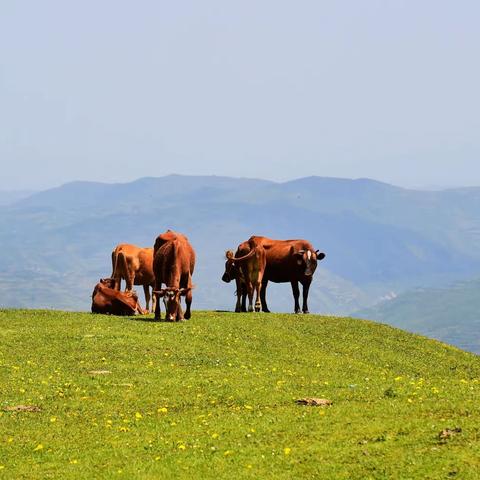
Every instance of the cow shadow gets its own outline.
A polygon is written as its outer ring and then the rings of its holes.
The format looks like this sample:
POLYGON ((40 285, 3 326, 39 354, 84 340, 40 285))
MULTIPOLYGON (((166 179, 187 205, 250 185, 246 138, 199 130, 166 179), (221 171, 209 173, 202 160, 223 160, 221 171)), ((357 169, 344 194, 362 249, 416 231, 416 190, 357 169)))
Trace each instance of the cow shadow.
POLYGON ((162 323, 162 320, 158 321, 153 317, 146 316, 140 315, 136 315, 138 316, 133 316, 125 317, 129 320, 138 322, 155 323, 162 323))

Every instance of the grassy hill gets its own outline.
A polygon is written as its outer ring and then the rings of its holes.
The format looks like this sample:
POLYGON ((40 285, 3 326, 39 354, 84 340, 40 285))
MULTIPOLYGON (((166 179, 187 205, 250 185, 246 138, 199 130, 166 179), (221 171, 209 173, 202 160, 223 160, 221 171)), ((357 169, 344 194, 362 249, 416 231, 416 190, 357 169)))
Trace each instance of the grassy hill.
POLYGON ((250 479, 333 478, 337 479, 392 478, 448 478, 477 479, 480 466, 479 413, 480 357, 382 324, 336 317, 195 312, 191 321, 179 324, 155 323, 145 318, 124 318, 55 311, 1 310, 0 315, 0 433, 0 478, 86 478, 226 478, 250 479), (309 396, 333 400, 332 407, 308 407, 295 404, 296 399, 309 396), (39 412, 12 412, 7 408, 19 405, 39 406, 39 412), (439 431, 462 429, 439 439, 439 431))
POLYGON ((386 323, 428 336, 434 336, 438 339, 476 353, 480 353, 480 278, 468 281, 460 282, 450 286, 441 288, 419 288, 402 294, 391 300, 383 302, 371 308, 359 311, 354 314, 363 318, 367 318, 386 323))

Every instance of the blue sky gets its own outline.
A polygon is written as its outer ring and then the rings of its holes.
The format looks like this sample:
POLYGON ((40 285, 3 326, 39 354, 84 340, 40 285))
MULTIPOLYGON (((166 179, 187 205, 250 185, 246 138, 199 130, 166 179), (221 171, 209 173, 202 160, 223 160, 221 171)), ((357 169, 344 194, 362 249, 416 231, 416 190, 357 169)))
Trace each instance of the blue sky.
POLYGON ((113 182, 172 173, 244 176, 282 180, 310 175, 373 178, 405 186, 452 185, 480 185, 480 68, 478 60, 480 47, 479 1, 422 0, 250 1, 85 1, 79 2, 18 0, 0 3, 0 189, 46 188, 77 179, 113 182))

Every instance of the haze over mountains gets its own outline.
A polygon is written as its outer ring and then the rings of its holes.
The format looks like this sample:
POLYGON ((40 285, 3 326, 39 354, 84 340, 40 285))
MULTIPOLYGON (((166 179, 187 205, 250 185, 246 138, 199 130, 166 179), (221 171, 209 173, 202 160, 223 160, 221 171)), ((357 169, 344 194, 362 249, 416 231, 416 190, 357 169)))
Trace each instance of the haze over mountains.
MULTIPOLYGON (((366 179, 355 180, 309 177, 283 183, 262 180, 219 177, 172 176, 157 178, 144 178, 126 184, 106 184, 90 182, 75 182, 18 199, 0 207, 0 305, 11 307, 40 307, 87 310, 90 306, 91 291, 98 278, 111 275, 110 252, 117 243, 126 242, 147 246, 152 245, 157 234, 169 228, 183 232, 189 237, 198 254, 193 307, 197 309, 232 309, 234 304, 234 285, 223 284, 220 279, 224 266, 224 252, 254 234, 280 238, 307 238, 328 256, 319 265, 311 291, 310 312, 347 314, 368 308, 396 297, 418 287, 444 287, 456 281, 480 277, 480 188, 467 188, 438 191, 418 191, 405 189, 366 179)), ((292 311, 293 303, 289 285, 270 285, 267 294, 271 310, 292 311)), ((389 318, 378 316, 387 323, 389 318)))

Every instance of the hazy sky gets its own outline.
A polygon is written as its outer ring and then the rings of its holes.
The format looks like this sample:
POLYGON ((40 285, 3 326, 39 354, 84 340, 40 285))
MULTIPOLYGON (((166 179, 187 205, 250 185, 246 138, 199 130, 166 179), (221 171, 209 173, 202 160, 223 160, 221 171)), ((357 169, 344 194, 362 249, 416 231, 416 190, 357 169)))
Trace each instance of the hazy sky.
POLYGON ((402 185, 480 185, 480 2, 476 0, 340 0, 284 1, 274 0, 204 1, 34 0, 3 0, 0 5, 0 189, 43 188, 78 179, 114 182, 172 173, 244 176, 281 180, 310 175, 374 178, 402 185))

